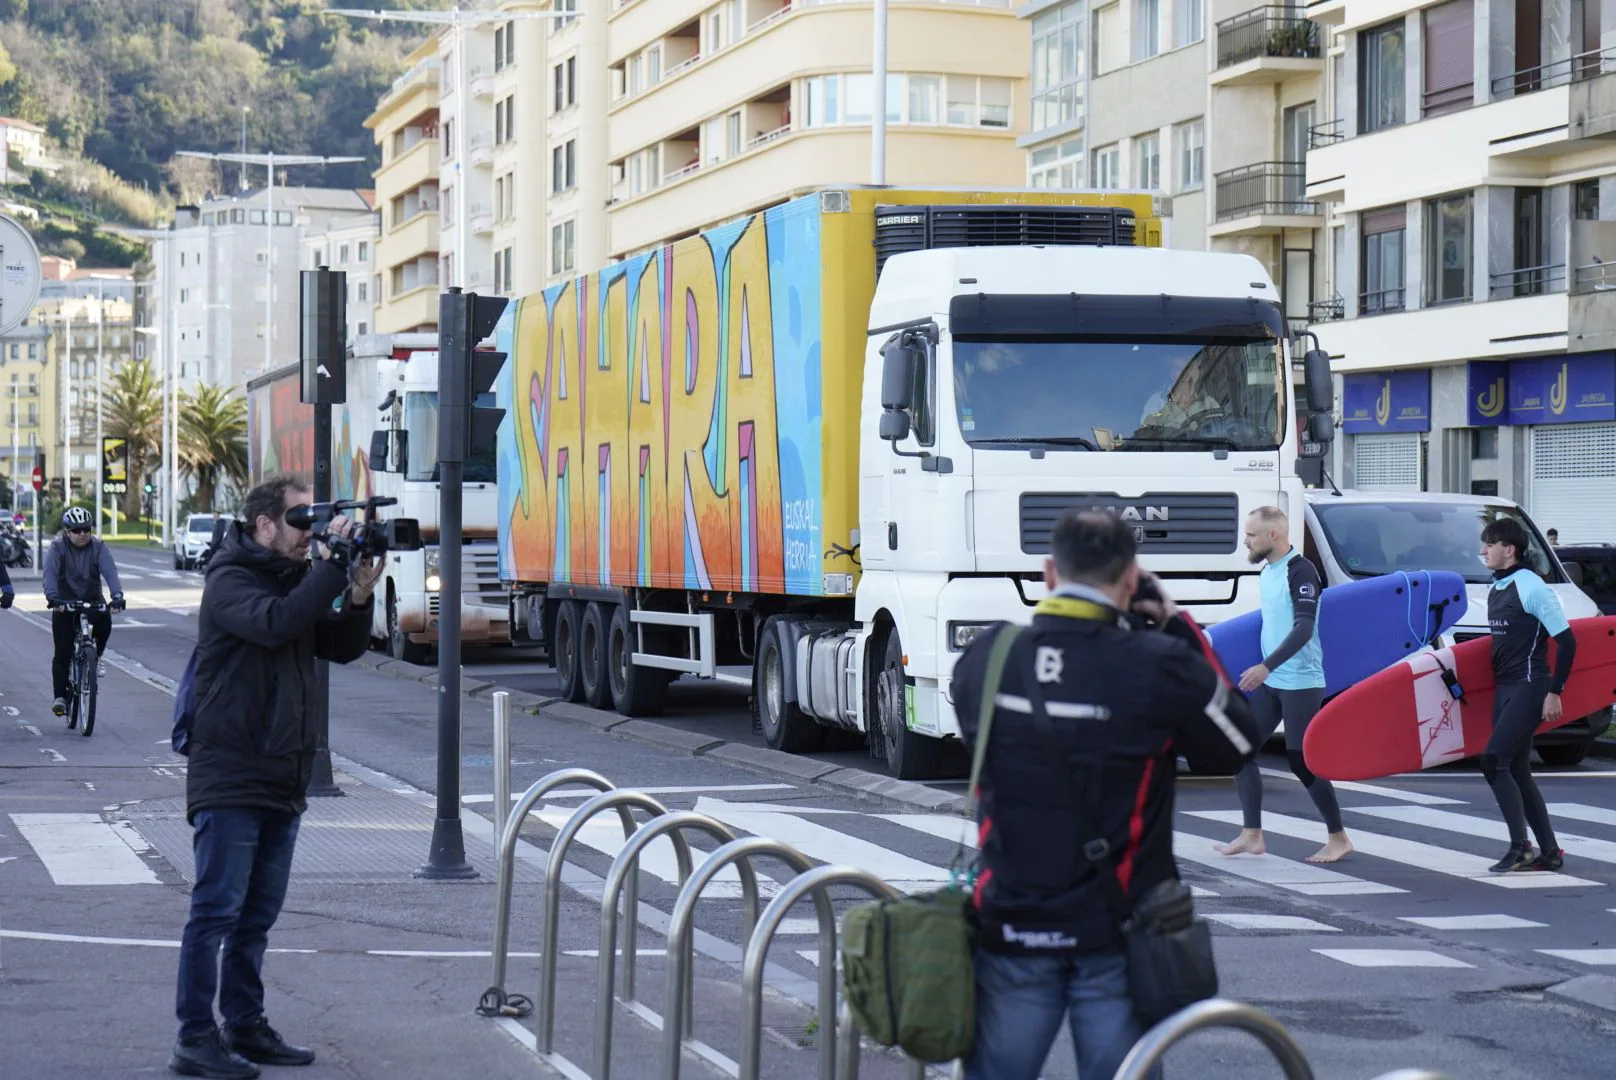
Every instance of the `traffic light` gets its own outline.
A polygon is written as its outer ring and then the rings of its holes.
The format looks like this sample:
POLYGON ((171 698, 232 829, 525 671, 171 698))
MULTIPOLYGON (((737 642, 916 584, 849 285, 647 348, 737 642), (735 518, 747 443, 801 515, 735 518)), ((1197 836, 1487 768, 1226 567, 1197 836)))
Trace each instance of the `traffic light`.
POLYGON ((143 489, 145 494, 150 495, 154 493, 155 489, 154 483, 149 479, 144 482, 143 489))
POLYGON ((345 272, 330 270, 323 266, 316 270, 300 272, 300 352, 301 374, 300 400, 307 404, 335 405, 346 403, 346 363, 347 353, 346 308, 347 288, 345 272))
POLYGON ((464 462, 468 457, 492 453, 496 445, 498 427, 505 410, 475 403, 491 389, 506 359, 505 354, 475 347, 491 334, 509 302, 506 298, 465 293, 454 288, 440 296, 439 401, 439 462, 464 462))

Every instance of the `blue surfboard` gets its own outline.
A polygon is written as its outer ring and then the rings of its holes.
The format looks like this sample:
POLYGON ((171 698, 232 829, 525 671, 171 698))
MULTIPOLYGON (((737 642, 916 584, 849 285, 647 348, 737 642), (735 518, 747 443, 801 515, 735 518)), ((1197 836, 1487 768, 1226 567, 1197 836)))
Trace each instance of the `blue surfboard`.
MULTIPOLYGON (((1327 695, 1333 695, 1416 652, 1456 624, 1468 608, 1463 576, 1454 572, 1420 570, 1359 579, 1325 588, 1320 595, 1319 631, 1324 663, 1327 695)), ((1231 679, 1237 682, 1243 671, 1262 662, 1260 610, 1208 627, 1207 635, 1231 679)))

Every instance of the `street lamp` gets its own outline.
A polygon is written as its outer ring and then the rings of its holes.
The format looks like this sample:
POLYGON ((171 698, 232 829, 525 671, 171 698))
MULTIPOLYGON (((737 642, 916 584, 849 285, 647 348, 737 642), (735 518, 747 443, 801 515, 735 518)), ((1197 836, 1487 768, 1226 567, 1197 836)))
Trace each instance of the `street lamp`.
MULTIPOLYGON (((577 11, 561 10, 507 12, 470 12, 456 8, 448 11, 434 12, 369 9, 328 9, 321 14, 378 20, 452 27, 454 55, 456 59, 456 92, 461 123, 461 147, 467 146, 467 116, 470 107, 468 65, 464 41, 465 27, 522 21, 578 18, 577 11)), ((443 283, 445 288, 464 285, 468 255, 466 232, 467 223, 466 178, 464 171, 465 153, 457 149, 454 164, 455 188, 455 232, 456 256, 451 266, 451 280, 443 283)))
POLYGON ((266 165, 268 170, 266 190, 266 258, 265 337, 264 372, 273 368, 273 265, 274 217, 273 196, 276 162, 286 166, 298 165, 357 163, 365 159, 358 157, 339 157, 308 155, 277 155, 271 152, 258 154, 179 151, 177 155, 218 161, 266 165))

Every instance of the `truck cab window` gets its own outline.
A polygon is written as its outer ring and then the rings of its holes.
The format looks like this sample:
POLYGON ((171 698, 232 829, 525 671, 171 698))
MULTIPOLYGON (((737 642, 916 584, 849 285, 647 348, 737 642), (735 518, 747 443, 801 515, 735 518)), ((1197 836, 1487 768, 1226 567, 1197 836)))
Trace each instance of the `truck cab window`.
POLYGON ((915 382, 912 398, 914 403, 909 411, 912 429, 917 442, 920 446, 932 446, 935 441, 935 351, 929 345, 924 348, 924 359, 915 368, 915 382))

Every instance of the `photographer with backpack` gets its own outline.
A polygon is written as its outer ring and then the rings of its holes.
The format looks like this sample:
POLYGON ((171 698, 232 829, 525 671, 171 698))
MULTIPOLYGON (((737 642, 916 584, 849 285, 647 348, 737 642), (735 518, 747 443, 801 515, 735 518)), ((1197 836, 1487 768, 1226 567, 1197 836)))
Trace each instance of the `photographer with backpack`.
MULTIPOLYGON (((259 1076, 258 1064, 307 1065, 315 1053, 285 1043, 265 1019, 261 969, 270 931, 285 899, 298 829, 317 752, 315 659, 347 663, 363 655, 369 644, 373 590, 383 568, 377 559, 344 567, 324 543, 318 559, 307 560, 312 534, 287 523, 287 511, 309 501, 307 486, 294 477, 280 475, 257 486, 246 497, 243 522, 231 523, 208 567, 198 624, 198 645, 179 692, 174 748, 188 755, 187 812, 194 829, 196 879, 180 951, 176 1010, 181 1029, 168 1067, 181 1075, 246 1080, 259 1076), (215 991, 225 1023, 222 1033, 214 1019, 215 991)), ((347 537, 355 526, 339 516, 327 528, 333 536, 347 537)))

